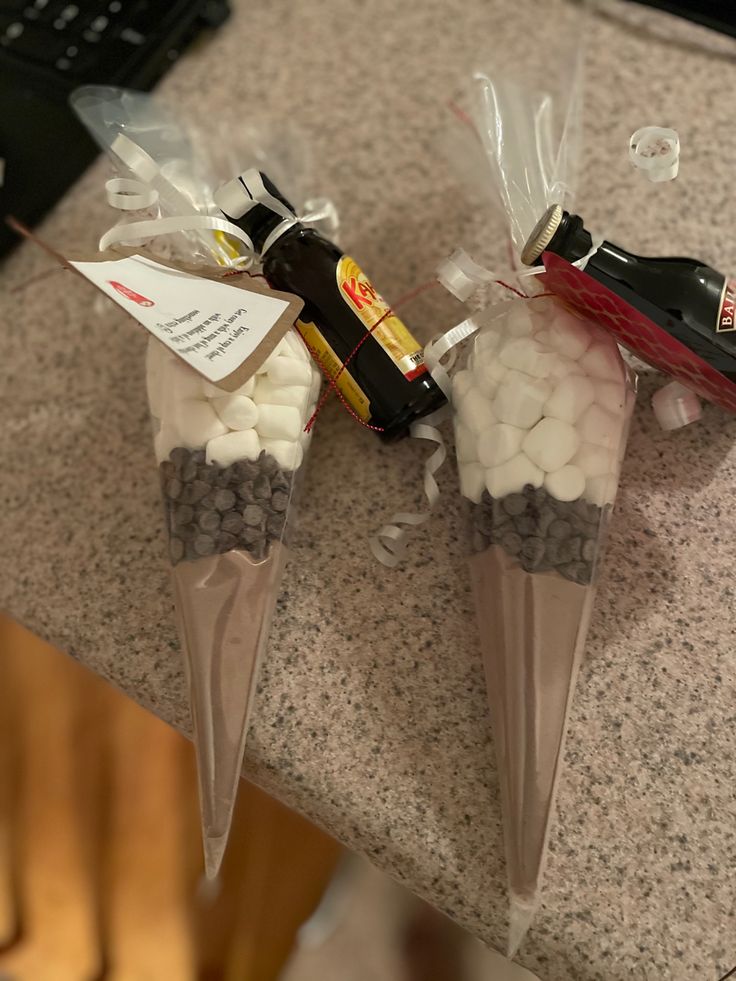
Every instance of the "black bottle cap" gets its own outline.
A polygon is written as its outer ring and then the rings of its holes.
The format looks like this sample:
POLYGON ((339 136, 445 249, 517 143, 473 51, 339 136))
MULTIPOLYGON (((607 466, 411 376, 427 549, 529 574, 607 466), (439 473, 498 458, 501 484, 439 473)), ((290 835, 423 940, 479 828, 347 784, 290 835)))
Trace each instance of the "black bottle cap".
POLYGON ((223 185, 214 194, 215 202, 222 212, 249 235, 257 252, 261 252, 264 244, 271 233, 283 221, 292 221, 295 217, 295 210, 293 206, 263 172, 251 169, 223 185), (282 206, 279 213, 267 203, 262 203, 259 198, 264 190, 282 206))

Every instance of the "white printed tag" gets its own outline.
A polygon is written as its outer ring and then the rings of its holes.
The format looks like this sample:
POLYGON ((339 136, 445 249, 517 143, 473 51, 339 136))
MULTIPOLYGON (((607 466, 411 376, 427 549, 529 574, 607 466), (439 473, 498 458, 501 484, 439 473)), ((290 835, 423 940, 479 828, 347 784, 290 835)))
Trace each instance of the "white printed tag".
POLYGON ((232 375, 250 358, 272 329, 282 320, 282 333, 292 324, 302 305, 296 298, 260 287, 252 289, 198 276, 165 266, 139 254, 111 261, 71 261, 71 265, 86 278, 105 293, 170 349, 211 382, 220 382, 232 375))

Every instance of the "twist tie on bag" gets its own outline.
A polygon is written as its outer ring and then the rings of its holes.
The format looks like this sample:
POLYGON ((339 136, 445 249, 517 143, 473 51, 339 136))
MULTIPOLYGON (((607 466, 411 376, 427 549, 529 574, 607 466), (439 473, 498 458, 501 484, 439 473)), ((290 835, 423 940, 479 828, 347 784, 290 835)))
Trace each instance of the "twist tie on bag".
POLYGON ((654 126, 647 126, 641 128, 631 135, 629 146, 629 158, 634 167, 642 172, 652 182, 662 182, 672 180, 678 175, 680 144, 678 132, 673 129, 654 126))

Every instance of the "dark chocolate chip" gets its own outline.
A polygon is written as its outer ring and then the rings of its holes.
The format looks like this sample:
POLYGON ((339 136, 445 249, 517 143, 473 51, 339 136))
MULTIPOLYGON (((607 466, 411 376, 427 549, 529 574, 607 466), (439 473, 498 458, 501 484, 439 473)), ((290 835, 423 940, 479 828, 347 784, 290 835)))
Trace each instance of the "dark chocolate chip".
POLYGON ((583 542, 581 551, 582 559, 591 564, 594 560, 596 555, 597 545, 596 541, 592 538, 588 538, 583 542))
POLYGON ((176 536, 180 538, 185 542, 192 542, 200 532, 199 528, 195 524, 191 524, 176 529, 176 536))
POLYGON ((558 518, 551 522, 548 529, 548 536, 551 538, 561 540, 568 538, 571 534, 572 530, 570 523, 566 520, 558 518))
POLYGON ((222 530, 218 535, 216 541, 218 553, 223 553, 233 549, 237 546, 238 539, 236 535, 222 530))
POLYGON ((514 519, 514 526, 517 532, 523 537, 538 535, 538 524, 534 517, 530 514, 522 514, 514 519))
POLYGON ((271 478, 271 488, 274 490, 288 491, 290 486, 289 480, 281 470, 277 470, 271 478))
POLYGON ((188 488, 188 503, 195 504, 203 500, 210 492, 210 485, 203 481, 197 478, 188 488))
POLYGON ((168 480, 166 486, 166 496, 172 500, 178 500, 180 497, 182 492, 183 486, 181 482, 178 478, 174 477, 168 480))
POLYGON ((225 512, 230 510, 235 506, 237 499, 235 493, 228 489, 219 489, 214 494, 214 501, 215 509, 221 512, 225 512))
POLYGON ((278 464, 274 457, 268 454, 266 450, 262 450, 258 459, 258 463, 262 472, 270 476, 279 469, 278 464))
POLYGON ((288 494, 283 490, 274 490, 271 499, 271 506, 274 512, 284 512, 288 508, 289 498, 288 494))
POLYGON ((265 533, 264 529, 260 528, 245 526, 240 535, 241 540, 246 544, 250 545, 265 538, 265 533))
POLYGON ((493 519, 490 512, 482 508, 475 508, 473 517, 475 529, 483 534, 487 537, 491 535, 494 529, 493 519))
POLYGON ((206 457, 206 451, 203 449, 192 451, 191 457, 194 462, 199 465, 205 463, 206 457))
POLYGON ((237 488, 237 493, 240 498, 247 503, 251 504, 256 502, 254 491, 253 481, 249 481, 242 482, 237 488))
POLYGON ((511 494, 502 499, 502 503, 503 509, 508 515, 515 516, 521 515, 526 510, 528 502, 523 494, 511 494))
POLYGON ((213 554, 215 550, 215 540, 210 535, 200 534, 194 539, 193 546, 193 550, 197 556, 205 556, 213 554))
POLYGON ((271 486, 269 478, 264 472, 258 476, 253 483, 253 491, 256 498, 263 501, 271 498, 271 486))
POLYGON ((520 535, 513 531, 506 531, 502 536, 500 540, 500 544, 509 555, 514 556, 518 555, 522 547, 522 540, 520 535))
POLYGON ((220 527, 220 516, 216 511, 212 510, 200 512, 197 521, 202 531, 212 534, 218 531, 220 527))
POLYGON ((579 537, 571 537, 566 543, 567 549, 570 557, 570 561, 579 560, 582 554, 582 548, 583 540, 579 537))
POLYGON ((532 571, 536 570, 543 560, 545 551, 545 543, 540 537, 528 537, 522 542, 521 551, 521 556, 522 564, 527 571, 532 571))
POLYGON ((176 467, 178 472, 188 461, 190 456, 190 451, 182 447, 176 447, 170 451, 170 460, 176 467))
POLYGON ((175 527, 179 527, 190 524, 194 518, 194 509, 188 505, 181 505, 173 511, 172 523, 175 527))
POLYGON ((558 566, 558 571, 564 576, 572 581, 582 585, 587 585, 591 580, 591 572, 590 567, 586 562, 578 561, 564 564, 558 566))
POLYGON ((244 460, 238 462, 234 465, 233 469, 240 481, 252 481, 260 474, 260 470, 256 462, 244 460))
POLYGON ((222 519, 221 526, 222 531, 236 535, 239 534, 243 527, 244 523, 241 514, 235 511, 231 511, 230 513, 224 515, 222 519))
POLYGON ((197 477, 198 470, 197 465, 191 457, 181 466, 181 478, 184 483, 192 483, 197 477))
POLYGON ((267 518, 266 526, 268 534, 279 538, 283 532, 285 521, 285 514, 272 514, 267 518))
POLYGON ((257 527, 262 526, 264 518, 264 512, 262 507, 256 504, 249 504, 244 509, 242 514, 245 524, 251 527, 257 527))

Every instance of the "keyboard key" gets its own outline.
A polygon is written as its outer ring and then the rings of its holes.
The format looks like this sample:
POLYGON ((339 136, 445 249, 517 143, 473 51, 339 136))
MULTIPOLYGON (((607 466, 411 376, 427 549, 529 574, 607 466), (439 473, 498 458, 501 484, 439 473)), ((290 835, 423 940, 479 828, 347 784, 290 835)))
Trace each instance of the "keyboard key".
POLYGON ((57 36, 39 28, 32 24, 20 25, 20 32, 11 25, 7 28, 0 41, 6 49, 17 55, 40 63, 53 64, 62 54, 67 43, 61 35, 57 36))

